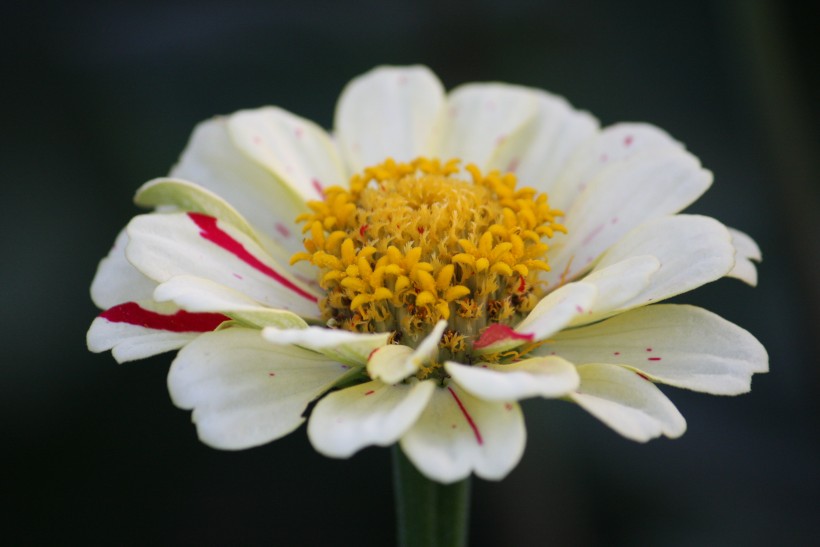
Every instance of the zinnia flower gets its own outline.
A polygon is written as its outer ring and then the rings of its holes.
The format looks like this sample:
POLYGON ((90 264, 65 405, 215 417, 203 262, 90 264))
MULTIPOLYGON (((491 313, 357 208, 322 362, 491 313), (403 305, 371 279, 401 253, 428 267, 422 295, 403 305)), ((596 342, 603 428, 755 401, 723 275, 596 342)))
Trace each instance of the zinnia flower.
POLYGON ((221 449, 244 449, 280 438, 308 420, 308 437, 319 453, 346 458, 366 446, 398 443, 415 466, 429 478, 448 484, 471 474, 500 480, 518 463, 527 433, 518 400, 531 397, 558 398, 575 403, 622 435, 637 441, 682 435, 686 421, 655 383, 728 396, 749 391, 752 373, 767 372, 767 353, 750 333, 701 308, 658 302, 728 275, 755 285, 759 251, 751 238, 708 217, 678 214, 708 189, 713 177, 682 145, 651 124, 621 123, 600 130, 594 117, 543 91, 498 83, 467 84, 448 93, 426 67, 380 67, 351 81, 339 99, 332 136, 314 123, 275 107, 244 111, 200 123, 169 178, 152 180, 137 191, 136 203, 156 210, 132 219, 100 266, 92 286, 92 298, 104 311, 92 324, 87 341, 92 352, 109 350, 120 363, 180 348, 167 382, 175 405, 191 410, 201 441, 221 449))

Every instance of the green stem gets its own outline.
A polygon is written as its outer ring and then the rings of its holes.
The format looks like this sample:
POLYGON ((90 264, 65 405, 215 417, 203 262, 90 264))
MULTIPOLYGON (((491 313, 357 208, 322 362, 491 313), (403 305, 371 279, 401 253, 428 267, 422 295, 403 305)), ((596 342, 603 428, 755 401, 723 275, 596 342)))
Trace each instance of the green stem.
POLYGON ((450 485, 440 484, 427 478, 418 471, 396 444, 393 448, 393 463, 394 485, 398 522, 398 543, 400 547, 464 547, 467 543, 467 538, 469 515, 470 477, 450 485))

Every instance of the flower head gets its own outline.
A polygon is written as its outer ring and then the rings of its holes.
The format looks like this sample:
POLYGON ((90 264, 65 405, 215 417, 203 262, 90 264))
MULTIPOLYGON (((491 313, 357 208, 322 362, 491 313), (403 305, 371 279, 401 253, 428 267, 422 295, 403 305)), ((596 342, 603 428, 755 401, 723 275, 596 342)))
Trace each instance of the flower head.
POLYGON ((200 439, 216 448, 241 449, 277 440, 308 420, 308 435, 316 450, 333 457, 348 457, 365 446, 397 443, 424 475, 448 483, 473 473, 488 479, 502 479, 520 460, 527 435, 518 401, 532 396, 573 401, 624 436, 637 441, 682 435, 686 422, 655 383, 719 394, 748 392, 752 374, 768 370, 766 351, 748 332, 698 307, 657 303, 727 275, 755 285, 759 251, 751 238, 708 217, 677 214, 707 189, 713 178, 686 149, 659 129, 645 124, 618 124, 600 130, 595 119, 547 92, 502 84, 468 84, 447 93, 426 67, 381 67, 354 79, 339 98, 333 138, 315 124, 278 108, 263 108, 212 119, 198 126, 171 177, 150 181, 137 192, 136 203, 156 210, 132 219, 98 269, 91 295, 104 312, 94 321, 87 337, 92 351, 111 350, 119 362, 182 348, 169 371, 169 389, 176 405, 193 410, 200 439))

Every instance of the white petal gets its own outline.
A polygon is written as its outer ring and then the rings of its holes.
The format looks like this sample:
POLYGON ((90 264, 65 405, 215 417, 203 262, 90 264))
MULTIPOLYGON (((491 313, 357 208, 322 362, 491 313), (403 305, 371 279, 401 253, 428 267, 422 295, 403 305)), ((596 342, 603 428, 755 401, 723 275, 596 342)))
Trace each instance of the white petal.
POLYGON ((558 175, 565 167, 570 156, 581 144, 595 135, 598 129, 598 121, 587 113, 575 110, 562 98, 539 90, 536 94, 537 110, 534 122, 526 125, 526 129, 513 134, 502 143, 489 167, 505 172, 515 172, 520 186, 532 187, 542 192, 551 193, 551 187, 558 175))
POLYGON ((597 292, 596 285, 583 283, 570 283, 545 296, 514 330, 503 324, 490 324, 473 344, 474 353, 481 355, 503 351, 528 343, 540 341, 558 331, 581 315, 587 314, 595 300, 597 292))
POLYGON ((640 123, 619 123, 606 128, 596 135, 579 145, 566 163, 549 189, 550 206, 567 211, 581 193, 589 187, 589 183, 606 170, 622 168, 635 161, 640 161, 649 155, 682 148, 681 144, 671 138, 666 132, 652 125, 640 123))
POLYGON ((305 201, 324 199, 323 187, 346 184, 347 178, 338 153, 329 135, 320 127, 314 123, 277 107, 266 107, 261 109, 240 111, 228 118, 229 133, 239 150, 272 173, 287 186, 290 191, 305 201))
POLYGON ((233 450, 248 448, 266 443, 286 435, 298 427, 304 420, 302 414, 309 403, 332 386, 336 380, 347 372, 347 368, 318 354, 287 346, 276 347, 265 341, 255 329, 231 328, 201 336, 182 350, 172 365, 168 377, 168 386, 173 402, 181 408, 194 410, 192 418, 196 425, 199 437, 205 443, 216 448, 233 450))
POLYGON ((370 355, 367 362, 367 371, 372 379, 378 379, 387 384, 395 384, 416 373, 426 363, 438 356, 438 344, 447 325, 446 321, 440 320, 433 329, 418 345, 415 349, 401 345, 389 345, 376 349, 370 355))
POLYGON ((644 442, 662 435, 672 438, 680 437, 686 430, 686 421, 676 408, 656 386, 632 372, 614 365, 600 364, 587 364, 577 367, 582 382, 579 390, 570 395, 571 399, 604 423, 626 438, 640 442, 644 442))
POLYGON ((734 262, 734 252, 727 229, 720 223, 710 217, 687 215, 677 215, 650 220, 626 235, 604 254, 591 275, 583 278, 585 283, 606 271, 611 273, 616 266, 634 262, 636 257, 650 255, 656 258, 660 265, 642 288, 626 298, 623 292, 613 299, 607 293, 608 288, 599 285, 599 296, 592 315, 574 323, 588 323, 624 310, 660 301, 694 289, 702 285, 720 278, 732 269, 734 262))
POLYGON ((575 325, 591 323, 612 315, 614 310, 619 310, 627 303, 646 290, 654 276, 661 267, 661 263, 656 257, 649 255, 639 255, 626 258, 613 264, 604 267, 596 266, 594 271, 582 279, 582 283, 594 285, 597 290, 597 296, 592 306, 586 314, 576 316, 571 324, 575 325))
POLYGON ((444 132, 439 148, 439 155, 442 159, 461 158, 465 164, 474 163, 481 169, 485 169, 494 161, 497 154, 508 139, 518 139, 519 132, 531 135, 530 125, 537 122, 539 109, 539 91, 523 87, 497 83, 474 83, 461 86, 453 90, 449 95, 446 116, 443 122, 444 132))
POLYGON ((768 357, 762 345, 748 332, 710 312, 693 306, 663 304, 635 309, 597 324, 564 331, 554 336, 548 344, 538 348, 537 353, 544 355, 555 353, 575 363, 611 363, 630 367, 657 381, 683 388, 715 394, 732 395, 749 391, 752 374, 766 372, 768 368, 768 357))
POLYGON ((163 178, 158 178, 145 183, 137 191, 133 201, 138 205, 144 207, 157 207, 171 205, 185 211, 197 212, 222 219, 251 237, 256 238, 255 232, 240 213, 221 197, 207 189, 193 183, 181 179, 163 178))
POLYGON ((189 275, 205 278, 236 290, 267 306, 289 310, 305 318, 319 319, 318 295, 305 284, 295 278, 249 237, 229 224, 198 213, 174 213, 136 216, 127 227, 131 240, 126 251, 127 258, 147 276, 159 282, 164 282, 177 275, 189 275))
POLYGON ((522 322, 515 328, 516 332, 523 334, 532 334, 534 342, 547 338, 567 325, 577 316, 588 313, 597 297, 597 288, 593 285, 579 282, 568 284, 554 291, 541 300, 522 322))
POLYGON ((415 422, 426 406, 435 388, 435 383, 431 381, 391 386, 378 381, 372 381, 331 393, 318 402, 311 415, 308 426, 308 435, 312 444, 317 451, 329 457, 346 458, 368 445, 388 446, 396 442, 415 422))
POLYGON ((250 326, 262 327, 273 326, 280 328, 305 328, 308 324, 294 313, 265 307, 239 292, 217 283, 201 278, 190 276, 176 276, 158 286, 154 293, 154 299, 160 302, 171 301, 181 308, 191 312, 218 312, 228 315, 233 319, 250 326))
POLYGON ((333 359, 355 366, 363 366, 371 353, 388 343, 390 333, 364 334, 341 330, 318 327, 311 327, 303 329, 294 329, 284 330, 272 327, 263 329, 262 336, 271 343, 279 345, 295 345, 321 353, 333 359))
POLYGON ((299 214, 309 211, 303 199, 274 174, 242 152, 230 137, 227 117, 218 117, 198 124, 177 165, 172 170, 169 176, 193 182, 213 192, 228 202, 258 231, 278 242, 292 253, 303 251, 300 229, 294 221, 299 214))
POLYGON ((475 396, 488 401, 507 401, 539 396, 549 398, 562 396, 578 387, 579 378, 574 365, 559 357, 539 357, 502 365, 481 363, 471 366, 450 362, 445 363, 445 370, 460 386, 475 396))
POLYGON ((369 376, 373 379, 377 379, 388 384, 394 384, 413 374, 418 370, 411 359, 415 349, 408 346, 392 344, 378 348, 371 353, 367 361, 367 371, 369 376))
POLYGON ((732 243, 735 249, 735 263, 734 267, 727 275, 727 276, 739 279, 752 286, 757 286, 757 269, 754 262, 760 262, 762 259, 761 251, 756 243, 751 237, 744 233, 732 228, 728 228, 732 238, 732 243))
POLYGON ((594 179, 566 213, 564 223, 568 231, 567 235, 559 233, 551 241, 549 259, 552 269, 546 276, 552 286, 557 286, 562 279, 572 279, 590 267, 600 255, 632 229, 649 220, 677 212, 696 200, 711 185, 712 173, 701 168, 697 159, 680 148, 671 148, 658 152, 640 154, 628 161, 611 167, 603 171, 594 179))
POLYGON ((150 299, 156 283, 138 270, 126 259, 125 251, 129 238, 124 228, 118 235, 112 248, 107 257, 102 259, 92 282, 90 291, 93 302, 101 309, 106 309, 125 302, 150 299))
POLYGON ((434 127, 444 104, 444 91, 440 82, 430 70, 422 66, 406 67, 378 67, 352 80, 344 89, 337 104, 335 120, 335 131, 345 158, 351 170, 357 172, 368 166, 378 164, 390 157, 398 161, 409 161, 418 156, 430 154, 434 127))
POLYGON ((180 348, 194 339, 202 333, 213 330, 229 318, 216 314, 188 314, 171 304, 148 301, 123 303, 108 309, 93 321, 87 334, 87 344, 90 351, 97 352, 112 350, 112 354, 119 363, 145 358, 180 348))
POLYGON ((522 456, 526 440, 526 431, 520 407, 514 402, 488 402, 474 397, 455 384, 436 389, 428 405, 418 420, 401 439, 401 448, 418 470, 430 479, 443 483, 452 483, 467 477, 472 472, 484 479, 499 480, 506 476, 515 466, 522 456))

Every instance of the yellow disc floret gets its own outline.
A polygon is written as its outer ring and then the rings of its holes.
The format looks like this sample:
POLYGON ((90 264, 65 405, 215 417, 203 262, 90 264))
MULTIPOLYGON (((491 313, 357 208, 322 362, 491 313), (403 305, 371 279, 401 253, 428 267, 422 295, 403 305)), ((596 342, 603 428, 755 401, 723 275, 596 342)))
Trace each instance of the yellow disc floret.
POLYGON ((296 219, 304 223, 305 251, 292 256, 291 263, 306 260, 320 268, 319 283, 328 293, 320 304, 328 325, 360 332, 395 332, 404 344, 414 345, 440 318, 449 321, 453 351, 461 354, 464 337, 471 338, 490 322, 510 323, 532 308, 539 294, 538 272, 550 269, 544 257, 548 247, 541 239, 565 228, 555 220, 562 212, 550 208, 546 196, 530 188, 516 188, 516 175, 494 171, 485 175, 473 164, 461 170, 458 159, 442 162, 421 158, 405 164, 389 160, 352 177, 349 190, 334 186, 325 190, 325 200, 307 203, 312 211, 296 219))

